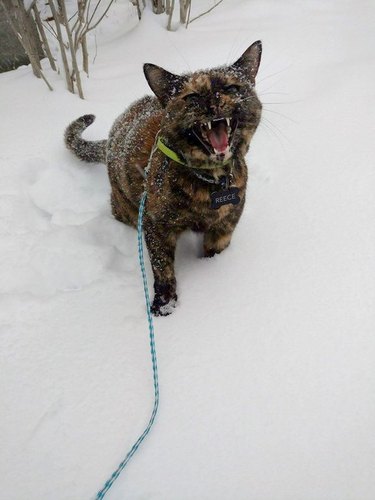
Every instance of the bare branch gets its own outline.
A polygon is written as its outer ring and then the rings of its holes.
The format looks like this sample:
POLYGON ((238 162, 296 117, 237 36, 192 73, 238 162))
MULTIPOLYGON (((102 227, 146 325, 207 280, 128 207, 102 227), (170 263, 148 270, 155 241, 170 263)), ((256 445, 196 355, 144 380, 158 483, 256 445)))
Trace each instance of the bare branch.
POLYGON ((173 14, 175 4, 175 0, 171 0, 171 4, 169 5, 168 6, 169 10, 168 14, 169 13, 167 29, 169 31, 171 31, 171 26, 173 14))
MULTIPOLYGON (((93 26, 87 27, 89 28, 85 30, 84 34, 85 34, 92 30, 96 28, 96 27, 102 20, 106 15, 114 0, 110 0, 110 1, 107 7, 102 15, 93 26)), ((100 3, 100 0, 99 1, 100 3)))
POLYGON ((33 0, 32 2, 26 10, 27 14, 30 14, 31 11, 36 4, 36 0, 33 0))
MULTIPOLYGON (((77 62, 76 53, 74 47, 72 33, 70 29, 68 19, 65 2, 64 0, 60 1, 61 14, 68 38, 70 51, 72 62, 73 70, 73 74, 75 78, 76 86, 77 84, 78 93, 81 99, 84 99, 84 97, 81 83, 80 74, 77 62)), ((51 0, 53 4, 53 0, 51 0)))
MULTIPOLYGON (((89 26, 91 23, 94 17, 101 2, 101 0, 98 0, 97 4, 96 5, 90 18, 89 20, 87 16, 87 20, 88 19, 86 24, 89 26)), ((87 15, 88 17, 89 10, 87 10, 87 15)))
POLYGON ((55 18, 55 23, 57 34, 57 39, 60 47, 60 51, 63 63, 67 86, 68 90, 72 93, 74 93, 73 81, 70 75, 70 70, 63 40, 60 24, 56 7, 53 0, 49 0, 49 3, 54 20, 55 18))
POLYGON ((44 71, 40 71, 40 75, 42 79, 43 79, 50 91, 53 91, 53 88, 48 81, 43 72, 44 71))
POLYGON ((165 10, 165 1, 163 0, 152 0, 152 4, 153 12, 156 14, 160 14, 164 12, 165 10))
POLYGON ((188 24, 189 24, 196 20, 212 11, 215 8, 224 0, 219 0, 216 4, 211 7, 211 8, 197 16, 190 20, 190 21, 186 26, 187 28, 188 24))
POLYGON ((37 27, 42 40, 44 50, 48 58, 51 67, 54 71, 58 71, 57 70, 54 59, 52 55, 48 41, 45 32, 41 19, 40 14, 35 2, 34 3, 32 7, 32 8, 37 27))
POLYGON ((180 0, 180 23, 184 24, 186 20, 187 12, 188 8, 191 3, 191 0, 180 0))
POLYGON ((52 34, 57 40, 57 34, 53 27, 47 19, 46 21, 45 20, 46 24, 46 25, 43 26, 48 30, 50 34, 52 34))
POLYGON ((191 9, 191 0, 188 7, 188 9, 187 18, 185 28, 187 29, 188 26, 190 21, 191 9))

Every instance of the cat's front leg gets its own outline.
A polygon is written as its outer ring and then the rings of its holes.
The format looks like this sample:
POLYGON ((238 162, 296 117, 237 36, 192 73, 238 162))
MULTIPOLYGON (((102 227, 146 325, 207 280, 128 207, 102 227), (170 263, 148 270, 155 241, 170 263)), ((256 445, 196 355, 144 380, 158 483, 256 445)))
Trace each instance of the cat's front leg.
POLYGON ((229 210, 226 216, 212 225, 204 232, 203 247, 203 257, 212 257, 216 254, 220 253, 229 246, 233 233, 242 214, 244 203, 244 195, 242 198, 242 203, 237 205, 229 210))
POLYGON ((203 253, 204 257, 212 257, 216 254, 220 253, 229 246, 235 226, 235 224, 227 222, 211 227, 208 231, 204 233, 203 248, 203 253))
POLYGON ((216 254, 221 253, 224 249, 228 247, 230 243, 232 235, 232 232, 223 234, 218 231, 211 231, 204 234, 203 251, 204 257, 212 257, 216 254))
POLYGON ((176 286, 176 280, 174 272, 174 263, 175 251, 178 233, 169 228, 164 225, 159 225, 149 219, 144 225, 145 238, 154 276, 154 297, 151 309, 152 313, 156 316, 165 316, 172 313, 177 301, 176 286))

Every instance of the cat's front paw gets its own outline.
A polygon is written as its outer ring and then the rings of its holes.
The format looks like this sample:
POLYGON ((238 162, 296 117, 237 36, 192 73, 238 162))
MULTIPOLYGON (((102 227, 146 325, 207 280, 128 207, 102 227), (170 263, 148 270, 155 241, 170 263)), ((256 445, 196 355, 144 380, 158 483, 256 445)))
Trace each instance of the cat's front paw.
POLYGON ((221 250, 218 250, 214 248, 205 248, 204 246, 203 253, 203 258, 211 258, 215 256, 217 254, 221 253, 221 250))
POLYGON ((166 316, 170 315, 173 311, 176 305, 177 301, 177 295, 173 298, 166 302, 164 298, 159 296, 155 296, 153 303, 151 307, 151 312, 152 312, 154 316, 166 316))
POLYGON ((219 254, 228 247, 231 241, 232 232, 227 232, 225 233, 213 230, 212 230, 204 234, 203 249, 203 255, 205 258, 209 258, 213 257, 217 254, 219 254))
POLYGON ((156 316, 166 316, 172 313, 176 305, 177 300, 176 289, 176 284, 175 279, 167 282, 155 282, 154 287, 155 292, 154 297, 153 303, 151 307, 151 312, 156 316))

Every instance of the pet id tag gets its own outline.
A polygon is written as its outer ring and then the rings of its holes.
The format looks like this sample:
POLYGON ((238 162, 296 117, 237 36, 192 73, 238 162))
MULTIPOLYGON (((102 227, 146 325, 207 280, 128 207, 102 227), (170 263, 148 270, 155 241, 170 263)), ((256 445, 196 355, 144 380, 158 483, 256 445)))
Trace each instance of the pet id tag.
POLYGON ((240 189, 236 187, 230 187, 230 188, 215 192, 211 193, 211 208, 217 209, 224 205, 231 204, 235 205, 239 203, 240 199, 238 195, 240 189))

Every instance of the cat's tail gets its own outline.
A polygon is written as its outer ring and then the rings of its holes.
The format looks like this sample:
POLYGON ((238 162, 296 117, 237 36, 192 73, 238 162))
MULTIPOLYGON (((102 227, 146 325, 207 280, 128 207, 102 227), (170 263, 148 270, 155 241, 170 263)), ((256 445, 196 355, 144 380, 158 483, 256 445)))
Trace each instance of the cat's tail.
POLYGON ((86 128, 94 122, 95 116, 90 114, 82 116, 70 124, 66 129, 64 137, 66 146, 80 159, 89 162, 99 162, 106 163, 106 146, 107 140, 93 141, 89 141, 82 139, 81 134, 86 128))

